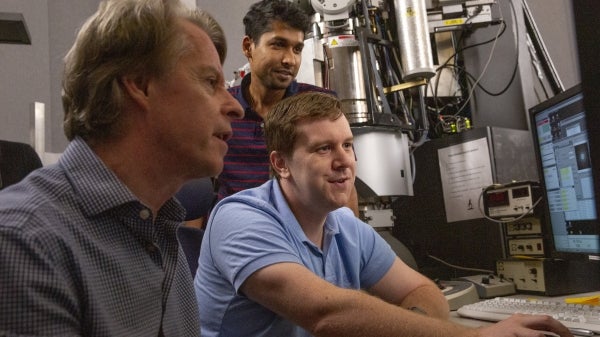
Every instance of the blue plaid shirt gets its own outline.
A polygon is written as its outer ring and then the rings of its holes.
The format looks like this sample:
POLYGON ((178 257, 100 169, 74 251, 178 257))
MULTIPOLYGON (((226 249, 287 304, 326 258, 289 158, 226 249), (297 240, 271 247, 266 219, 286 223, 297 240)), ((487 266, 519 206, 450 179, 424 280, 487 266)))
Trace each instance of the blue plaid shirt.
POLYGON ((19 183, 0 192, 0 335, 104 336, 199 336, 198 312, 191 277, 185 257, 176 240, 176 228, 183 219, 184 211, 174 199, 169 200, 159 211, 156 218, 100 160, 82 139, 74 139, 57 164, 39 169, 19 183))

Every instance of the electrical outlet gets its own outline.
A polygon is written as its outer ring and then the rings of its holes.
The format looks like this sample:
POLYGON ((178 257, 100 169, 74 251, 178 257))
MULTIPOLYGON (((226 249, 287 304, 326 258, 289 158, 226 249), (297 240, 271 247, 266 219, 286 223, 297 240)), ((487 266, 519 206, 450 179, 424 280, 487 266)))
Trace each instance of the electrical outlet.
POLYGON ((518 236, 538 234, 542 234, 542 228, 541 223, 539 218, 532 216, 533 217, 528 217, 515 221, 506 223, 506 234, 513 236, 518 236))
POLYGON ((516 255, 544 256, 544 247, 542 238, 521 238, 519 239, 508 239, 508 247, 509 255, 513 256, 516 255))
POLYGON ((545 292, 546 289, 544 275, 544 268, 541 260, 517 260, 513 261, 509 260, 505 260, 501 261, 497 261, 497 275, 511 281, 515 284, 517 291, 545 292))

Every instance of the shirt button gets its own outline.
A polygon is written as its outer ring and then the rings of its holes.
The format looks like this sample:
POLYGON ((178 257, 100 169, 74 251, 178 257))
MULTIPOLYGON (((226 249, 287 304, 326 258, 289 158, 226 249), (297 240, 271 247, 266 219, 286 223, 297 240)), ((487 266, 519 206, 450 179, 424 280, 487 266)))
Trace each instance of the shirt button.
POLYGON ((148 253, 155 253, 157 251, 157 247, 151 242, 147 242, 146 244, 145 242, 145 248, 148 253))
POLYGON ((145 209, 141 210, 139 214, 140 218, 144 219, 142 220, 147 220, 150 216, 150 211, 148 209, 145 209))

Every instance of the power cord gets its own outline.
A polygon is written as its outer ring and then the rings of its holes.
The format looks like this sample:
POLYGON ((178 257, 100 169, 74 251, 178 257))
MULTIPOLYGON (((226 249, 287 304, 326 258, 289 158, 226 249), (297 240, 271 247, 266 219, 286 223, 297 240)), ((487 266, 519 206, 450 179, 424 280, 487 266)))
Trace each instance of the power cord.
POLYGON ((428 257, 441 263, 449 267, 460 270, 469 271, 479 272, 487 274, 495 274, 495 271, 484 269, 465 267, 452 264, 451 264, 435 256, 428 254, 427 255, 428 257))

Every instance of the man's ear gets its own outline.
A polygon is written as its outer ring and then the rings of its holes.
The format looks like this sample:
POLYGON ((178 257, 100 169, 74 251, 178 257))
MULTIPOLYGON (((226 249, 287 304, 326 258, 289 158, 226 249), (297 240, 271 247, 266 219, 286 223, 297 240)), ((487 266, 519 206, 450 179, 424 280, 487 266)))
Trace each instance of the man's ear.
POLYGON ((124 88, 124 89, 131 99, 133 101, 137 104, 143 107, 148 107, 148 81, 144 79, 140 78, 135 78, 128 76, 121 76, 121 82, 124 88))
POLYGON ((252 57, 252 53, 253 41, 250 37, 246 35, 243 39, 242 42, 242 50, 246 58, 250 61, 252 57))
POLYGON ((283 179, 287 178, 290 175, 286 160, 285 158, 280 152, 276 151, 272 151, 269 156, 271 165, 274 171, 283 179))

